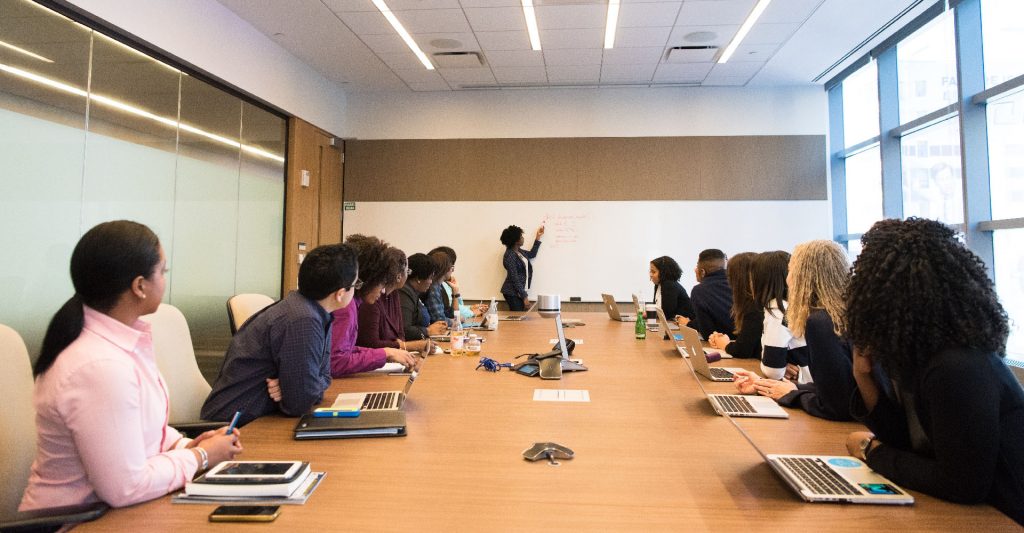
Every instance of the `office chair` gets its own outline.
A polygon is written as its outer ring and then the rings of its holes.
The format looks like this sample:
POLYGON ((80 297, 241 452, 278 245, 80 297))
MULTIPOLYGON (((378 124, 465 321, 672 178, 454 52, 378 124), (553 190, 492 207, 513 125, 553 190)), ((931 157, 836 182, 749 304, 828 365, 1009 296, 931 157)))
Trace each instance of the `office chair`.
POLYGON ((193 347, 188 325, 184 316, 176 307, 168 304, 161 304, 155 313, 140 318, 151 325, 154 348, 157 363, 168 390, 170 405, 170 425, 187 436, 194 437, 204 431, 226 426, 226 422, 201 421, 200 409, 212 389, 200 371, 193 347))
POLYGON ((227 309, 231 331, 233 336, 249 318, 261 310, 274 303, 273 299, 265 295, 248 293, 250 294, 240 294, 233 296, 227 300, 227 309))
POLYGON ((27 484, 31 465, 34 458, 36 437, 33 401, 33 378, 30 359, 26 347, 19 334, 7 326, 0 324, 0 364, 5 370, 0 373, 0 390, 4 390, 4 408, 0 410, 0 449, 4 450, 0 457, 0 514, 0 531, 42 531, 55 530, 63 525, 96 519, 110 507, 101 502, 87 505, 18 513, 17 509, 27 484))

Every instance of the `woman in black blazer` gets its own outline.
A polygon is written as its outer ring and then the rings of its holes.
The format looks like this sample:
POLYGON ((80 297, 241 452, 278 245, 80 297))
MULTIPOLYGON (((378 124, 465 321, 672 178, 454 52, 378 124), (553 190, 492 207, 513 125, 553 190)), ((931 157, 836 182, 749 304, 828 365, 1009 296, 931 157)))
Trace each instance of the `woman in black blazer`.
POLYGON ((900 486, 959 503, 988 503, 1024 526, 1024 390, 1003 361, 1010 326, 983 261, 960 243, 954 230, 939 221, 912 218, 877 222, 862 237, 863 250, 855 262, 847 296, 847 328, 854 347, 853 373, 857 386, 851 407, 854 415, 872 431, 850 433, 846 449, 900 486))
POLYGON ((541 243, 541 238, 544 233, 543 225, 537 230, 534 242, 530 250, 523 250, 524 238, 524 231, 519 226, 511 225, 501 232, 500 240, 506 247, 503 259, 503 265, 506 270, 507 274, 500 290, 504 297, 511 311, 524 311, 530 305, 527 290, 532 282, 533 268, 530 260, 536 257, 541 243))
POLYGON ((682 272, 677 262, 669 256, 663 256, 650 261, 649 279, 654 283, 655 302, 659 303, 666 317, 671 320, 680 315, 692 321, 694 314, 690 299, 686 291, 679 282, 682 272))

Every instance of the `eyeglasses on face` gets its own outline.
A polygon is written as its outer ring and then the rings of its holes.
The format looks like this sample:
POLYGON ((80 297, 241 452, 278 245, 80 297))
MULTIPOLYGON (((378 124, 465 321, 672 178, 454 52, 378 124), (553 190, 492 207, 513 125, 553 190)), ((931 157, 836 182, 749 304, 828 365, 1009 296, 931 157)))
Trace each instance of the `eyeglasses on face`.
POLYGON ((358 290, 362 288, 364 284, 364 283, 361 279, 356 278, 352 285, 349 288, 349 290, 358 290))

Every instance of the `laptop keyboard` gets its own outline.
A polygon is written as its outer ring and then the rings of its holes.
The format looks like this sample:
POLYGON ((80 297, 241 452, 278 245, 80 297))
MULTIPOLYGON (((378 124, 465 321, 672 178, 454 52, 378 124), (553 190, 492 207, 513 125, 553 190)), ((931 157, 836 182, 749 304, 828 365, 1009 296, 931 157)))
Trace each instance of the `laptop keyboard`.
POLYGON ((781 457, 777 459, 799 478, 809 488, 816 493, 832 495, 861 495, 856 488, 817 458, 795 457, 781 457))
POLYGON ((710 367, 710 373, 712 378, 721 379, 727 379, 731 380, 734 376, 732 372, 723 368, 710 367))
POLYGON ((378 410, 390 408, 394 406, 398 396, 398 392, 377 392, 366 394, 361 409, 364 410, 378 410))
POLYGON ((732 413, 755 413, 756 411, 752 405, 743 396, 729 396, 722 395, 714 397, 718 400, 721 407, 726 411, 732 413))

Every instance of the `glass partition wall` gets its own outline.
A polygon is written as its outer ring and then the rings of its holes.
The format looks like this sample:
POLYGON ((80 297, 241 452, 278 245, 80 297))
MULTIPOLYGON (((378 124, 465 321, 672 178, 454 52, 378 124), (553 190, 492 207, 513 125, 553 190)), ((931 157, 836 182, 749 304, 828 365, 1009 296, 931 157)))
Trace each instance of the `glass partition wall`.
POLYGON ((71 252, 80 235, 99 222, 124 218, 144 223, 158 234, 169 260, 169 280, 164 302, 177 306, 187 317, 197 351, 222 352, 231 337, 224 303, 233 293, 254 292, 280 297, 283 231, 286 119, 28 0, 0 0, 0 205, 0 251, 0 321, 21 333, 34 357, 50 317, 73 292, 67 270, 71 252))

